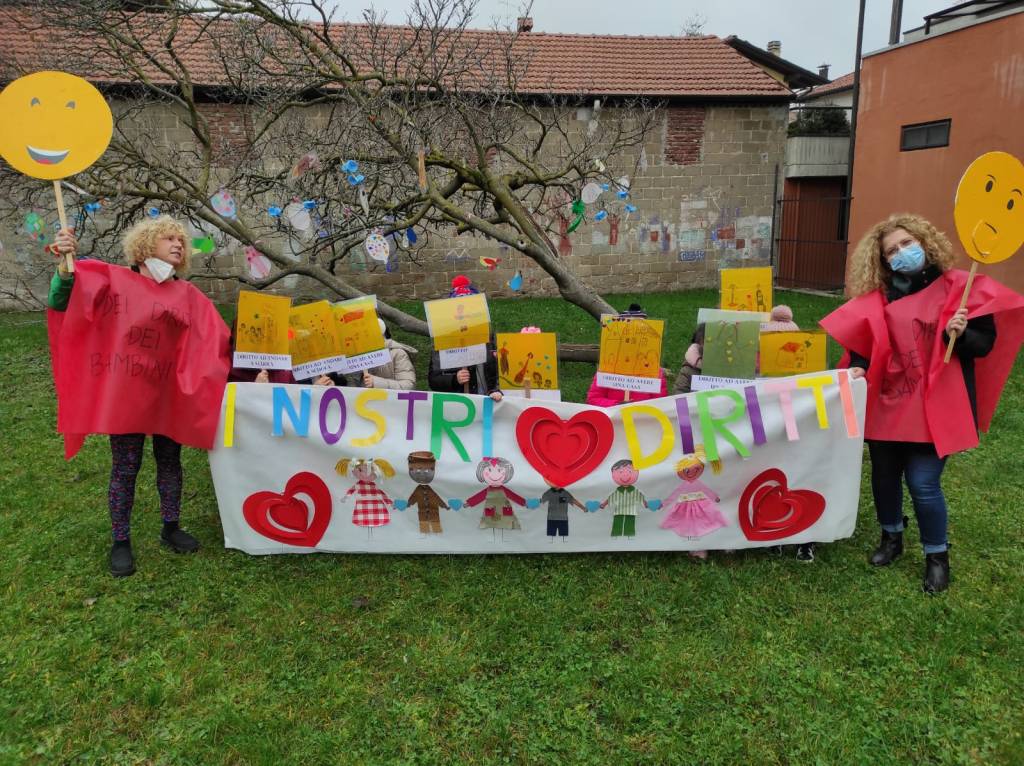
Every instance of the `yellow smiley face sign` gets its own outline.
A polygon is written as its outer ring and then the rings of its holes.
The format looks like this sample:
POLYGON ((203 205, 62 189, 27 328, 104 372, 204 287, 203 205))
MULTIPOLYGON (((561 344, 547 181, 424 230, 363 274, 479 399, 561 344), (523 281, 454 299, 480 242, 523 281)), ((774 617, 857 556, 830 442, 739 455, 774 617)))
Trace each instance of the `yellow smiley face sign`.
POLYGON ((80 77, 57 71, 43 71, 18 78, 9 84, 0 94, 0 154, 13 168, 30 177, 47 180, 58 180, 75 174, 89 167, 104 153, 112 137, 113 119, 109 106, 96 88, 80 77))
POLYGON ((966 170, 957 189, 954 211, 954 219, 959 237, 968 255, 974 260, 984 264, 998 263, 1011 257, 1024 243, 1024 164, 1014 156, 1004 152, 989 152, 975 159, 966 170))

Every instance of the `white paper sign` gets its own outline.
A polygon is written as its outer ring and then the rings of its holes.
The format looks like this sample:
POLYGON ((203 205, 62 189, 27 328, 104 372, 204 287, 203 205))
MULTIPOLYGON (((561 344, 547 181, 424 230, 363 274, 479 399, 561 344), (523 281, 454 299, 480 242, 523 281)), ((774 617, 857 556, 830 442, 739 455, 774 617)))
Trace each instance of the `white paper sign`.
POLYGON ((660 393, 662 382, 661 377, 649 378, 608 373, 598 371, 596 378, 597 384, 603 387, 633 392, 660 393))
POLYGON ((487 349, 486 344, 477 344, 460 348, 456 348, 439 351, 439 362, 441 370, 459 369, 485 363, 487 359, 487 349))
POLYGON ((244 352, 234 351, 233 356, 233 366, 240 368, 274 370, 290 370, 292 367, 290 354, 273 354, 253 352, 244 352))

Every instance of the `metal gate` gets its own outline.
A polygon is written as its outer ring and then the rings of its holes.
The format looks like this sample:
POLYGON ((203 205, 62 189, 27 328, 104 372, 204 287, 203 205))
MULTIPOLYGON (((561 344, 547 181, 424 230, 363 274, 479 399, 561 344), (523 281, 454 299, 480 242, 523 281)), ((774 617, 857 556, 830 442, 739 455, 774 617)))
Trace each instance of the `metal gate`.
POLYGON ((777 268, 775 282, 780 287, 813 289, 831 291, 840 290, 844 287, 847 249, 848 243, 843 231, 851 197, 841 196, 816 196, 812 188, 802 184, 797 197, 781 198, 776 201, 776 218, 777 224, 775 246, 777 268))

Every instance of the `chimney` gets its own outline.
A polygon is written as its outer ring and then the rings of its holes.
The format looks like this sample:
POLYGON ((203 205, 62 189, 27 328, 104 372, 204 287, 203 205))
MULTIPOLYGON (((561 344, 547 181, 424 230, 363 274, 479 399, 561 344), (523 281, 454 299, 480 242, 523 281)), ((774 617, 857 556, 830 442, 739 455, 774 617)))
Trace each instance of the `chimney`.
POLYGON ((532 17, 517 17, 517 33, 527 33, 533 30, 533 21, 532 17))
POLYGON ((830 64, 824 63, 819 65, 818 72, 821 77, 828 79, 829 75, 830 64))
POLYGON ((781 41, 776 40, 772 40, 767 43, 767 48, 768 52, 778 57, 781 57, 781 41))

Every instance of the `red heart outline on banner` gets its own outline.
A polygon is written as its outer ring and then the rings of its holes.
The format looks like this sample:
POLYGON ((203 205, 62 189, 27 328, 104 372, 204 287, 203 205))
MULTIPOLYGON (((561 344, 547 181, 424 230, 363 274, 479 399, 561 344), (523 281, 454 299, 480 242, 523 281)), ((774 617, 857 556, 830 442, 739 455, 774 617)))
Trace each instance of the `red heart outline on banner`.
POLYGON ((287 483, 283 494, 267 491, 257 492, 247 497, 243 504, 243 516, 251 528, 261 535, 276 541, 302 547, 315 547, 322 538, 331 519, 333 505, 330 490, 321 478, 311 472, 300 472, 291 477, 287 483), (310 521, 308 504, 295 496, 301 494, 308 496, 313 504, 313 513, 310 521))
POLYGON ((516 424, 516 437, 520 450, 530 465, 554 486, 563 488, 590 474, 604 459, 611 449, 614 438, 614 427, 607 415, 595 409, 578 413, 566 421, 547 408, 531 407, 520 415, 516 424))
POLYGON ((770 468, 755 477, 743 491, 739 505, 739 524, 747 539, 753 541, 776 541, 795 535, 811 527, 822 516, 826 504, 823 495, 810 490, 800 489, 789 490, 787 477, 781 469, 770 468))

